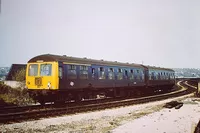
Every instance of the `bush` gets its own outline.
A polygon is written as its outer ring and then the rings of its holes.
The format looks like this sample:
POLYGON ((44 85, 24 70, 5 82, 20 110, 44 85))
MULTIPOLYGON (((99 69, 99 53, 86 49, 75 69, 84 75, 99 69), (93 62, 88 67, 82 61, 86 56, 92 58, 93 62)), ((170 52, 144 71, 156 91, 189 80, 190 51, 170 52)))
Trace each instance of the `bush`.
POLYGON ((32 103, 33 103, 33 102, 32 98, 29 97, 28 90, 24 88, 25 84, 24 86, 25 81, 26 71, 25 69, 20 69, 22 70, 17 71, 13 77, 12 76, 13 80, 15 80, 21 82, 21 86, 17 88, 13 88, 4 84, 2 83, 4 82, 0 82, 0 101, 1 101, 0 103, 14 104, 17 105, 26 105, 32 103))
POLYGON ((27 89, 18 87, 19 88, 12 88, 9 86, 2 84, 0 84, 0 101, 5 101, 3 102, 8 104, 23 105, 27 105, 34 102, 29 96, 27 89))
POLYGON ((4 84, 2 83, 4 82, 0 82, 0 101, 1 101, 0 103, 4 103, 2 102, 9 104, 22 105, 26 105, 34 102, 32 98, 29 97, 28 90, 24 87, 26 71, 25 69, 20 69, 22 70, 17 71, 13 77, 11 78, 14 80, 21 82, 21 83, 20 87, 14 88, 11 87, 4 84))
POLYGON ((21 69, 17 71, 14 75, 13 77, 12 75, 12 79, 16 81, 24 82, 25 80, 26 73, 26 69, 21 69))

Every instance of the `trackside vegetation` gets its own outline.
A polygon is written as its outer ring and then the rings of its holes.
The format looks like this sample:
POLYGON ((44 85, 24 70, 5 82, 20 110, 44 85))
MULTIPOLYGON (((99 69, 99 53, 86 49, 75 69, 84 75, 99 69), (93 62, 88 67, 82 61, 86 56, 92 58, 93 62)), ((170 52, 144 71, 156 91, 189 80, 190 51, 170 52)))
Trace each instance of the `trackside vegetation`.
POLYGON ((20 69, 22 70, 17 71, 13 77, 12 77, 14 81, 19 81, 20 85, 19 87, 15 88, 9 87, 11 86, 6 85, 2 82, 0 82, 0 106, 15 105, 26 105, 30 104, 34 102, 29 96, 28 91, 25 87, 25 69, 20 69))

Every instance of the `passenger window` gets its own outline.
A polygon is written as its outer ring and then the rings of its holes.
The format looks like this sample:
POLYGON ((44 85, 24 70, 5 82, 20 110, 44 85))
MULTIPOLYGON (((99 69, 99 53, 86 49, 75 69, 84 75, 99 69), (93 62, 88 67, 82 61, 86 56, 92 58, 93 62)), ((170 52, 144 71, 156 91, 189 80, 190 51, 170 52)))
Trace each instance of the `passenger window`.
POLYGON ((159 73, 157 71, 157 80, 159 80, 159 73))
POLYGON ((121 70, 119 67, 117 77, 118 80, 122 80, 123 78, 122 68, 121 70))
POLYGON ((160 74, 159 72, 158 74, 158 80, 160 80, 161 79, 160 74))
POLYGON ((168 73, 166 73, 166 79, 169 79, 168 73))
POLYGON ((157 72, 154 72, 154 80, 157 80, 157 72))
POLYGON ((140 80, 140 72, 141 71, 137 70, 137 78, 136 76, 137 80, 140 80))
MULTIPOLYGON (((144 71, 141 71, 141 80, 144 81, 144 71)), ((155 75, 154 74, 154 76, 155 76, 155 75)))
POLYGON ((128 79, 128 71, 126 70, 124 70, 124 73, 125 79, 128 79))
POLYGON ((172 75, 172 79, 175 79, 175 76, 173 72, 172 75))
POLYGON ((69 65, 69 70, 75 70, 76 68, 76 66, 74 65, 69 65))
POLYGON ((134 76, 132 68, 130 71, 130 75, 129 79, 132 80, 134 79, 134 76))
POLYGON ((151 79, 154 80, 154 72, 152 72, 151 75, 151 79))
POLYGON ((68 68, 68 78, 71 79, 76 79, 77 77, 76 70, 76 66, 74 65, 69 65, 68 68))
POLYGON ((113 68, 109 68, 108 71, 108 79, 114 80, 114 69, 113 68))
POLYGON ((88 79, 88 66, 80 66, 80 79, 88 79))
POLYGON ((99 79, 105 79, 105 72, 103 67, 100 67, 99 70, 99 79))
POLYGON ((92 77, 94 80, 95 76, 95 68, 92 68, 92 77))
POLYGON ((149 80, 152 80, 151 72, 149 70, 149 80))

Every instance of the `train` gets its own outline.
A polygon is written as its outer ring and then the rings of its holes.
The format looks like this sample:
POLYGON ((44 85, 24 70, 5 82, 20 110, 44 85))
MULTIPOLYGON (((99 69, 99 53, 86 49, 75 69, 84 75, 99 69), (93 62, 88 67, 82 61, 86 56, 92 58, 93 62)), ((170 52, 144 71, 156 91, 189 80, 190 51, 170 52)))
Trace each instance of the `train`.
POLYGON ((157 91, 170 91, 175 84, 175 73, 172 69, 149 66, 141 64, 129 63, 123 63, 115 61, 108 61, 83 58, 72 57, 64 55, 43 54, 32 58, 28 61, 26 71, 26 85, 29 93, 34 99, 44 105, 47 102, 54 102, 73 101, 79 102, 85 99, 92 99, 98 96, 107 97, 126 97, 135 96, 137 97, 143 94, 148 94, 153 93, 157 91))

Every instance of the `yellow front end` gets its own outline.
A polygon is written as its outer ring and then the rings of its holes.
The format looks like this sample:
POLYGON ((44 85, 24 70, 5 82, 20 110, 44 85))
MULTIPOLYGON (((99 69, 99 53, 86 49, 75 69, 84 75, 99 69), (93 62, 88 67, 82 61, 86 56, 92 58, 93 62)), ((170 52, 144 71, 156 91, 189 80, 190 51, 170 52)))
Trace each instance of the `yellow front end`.
POLYGON ((58 88, 59 79, 58 72, 58 62, 36 62, 34 63, 29 63, 27 64, 26 77, 26 85, 29 90, 57 90, 58 88))

